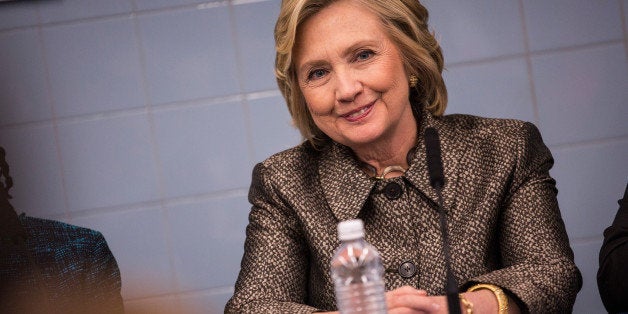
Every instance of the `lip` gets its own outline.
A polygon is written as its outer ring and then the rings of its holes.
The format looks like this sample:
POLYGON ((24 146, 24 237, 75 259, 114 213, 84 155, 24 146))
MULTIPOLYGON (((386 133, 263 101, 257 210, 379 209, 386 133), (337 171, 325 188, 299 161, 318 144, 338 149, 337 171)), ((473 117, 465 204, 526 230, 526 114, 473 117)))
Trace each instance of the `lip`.
POLYGON ((362 119, 368 115, 372 110, 374 106, 375 102, 372 102, 367 105, 356 109, 340 116, 350 122, 353 122, 358 121, 362 119))

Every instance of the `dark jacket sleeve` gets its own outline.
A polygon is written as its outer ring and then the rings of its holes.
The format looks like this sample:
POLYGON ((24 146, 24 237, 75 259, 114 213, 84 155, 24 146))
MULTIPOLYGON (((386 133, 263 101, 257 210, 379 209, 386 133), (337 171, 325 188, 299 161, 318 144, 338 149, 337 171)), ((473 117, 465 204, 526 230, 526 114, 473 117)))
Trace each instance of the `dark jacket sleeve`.
POLYGON ((6 286, 0 297, 0 313, 108 313, 118 314, 124 312, 121 294, 121 278, 117 263, 102 234, 96 231, 53 220, 37 218, 22 215, 18 218, 29 236, 21 245, 14 246, 0 258, 0 286, 6 286))
POLYGON ((111 252, 103 235, 99 232, 94 232, 94 241, 92 254, 87 259, 89 262, 85 273, 84 290, 88 294, 85 299, 90 301, 88 305, 92 308, 91 313, 124 313, 123 303, 121 295, 121 278, 119 269, 116 260, 111 252))
POLYGON ((623 312, 628 311, 628 270, 626 264, 628 260, 628 186, 627 184, 623 199, 618 202, 620 207, 611 226, 604 231, 604 241, 599 254, 599 269, 597 275, 597 282, 601 298, 605 307, 610 313, 623 312))
POLYGON ((498 233, 498 237, 501 261, 503 268, 474 278, 465 286, 475 283, 490 283, 504 288, 518 301, 524 312, 539 313, 566 313, 571 312, 577 294, 582 284, 581 275, 574 262, 574 257, 557 203, 555 181, 549 176, 549 171, 553 164, 553 159, 549 150, 544 144, 537 128, 529 123, 525 123, 518 137, 518 160, 513 171, 509 192, 502 209, 498 233))
POLYGON ((271 181, 272 177, 261 163, 254 168, 252 182, 249 193, 249 200, 252 206, 246 231, 245 251, 241 264, 241 269, 235 287, 234 296, 226 303, 225 313, 311 313, 318 310, 306 305, 307 295, 307 278, 309 261, 307 245, 302 234, 302 229, 297 218, 274 188, 271 181))

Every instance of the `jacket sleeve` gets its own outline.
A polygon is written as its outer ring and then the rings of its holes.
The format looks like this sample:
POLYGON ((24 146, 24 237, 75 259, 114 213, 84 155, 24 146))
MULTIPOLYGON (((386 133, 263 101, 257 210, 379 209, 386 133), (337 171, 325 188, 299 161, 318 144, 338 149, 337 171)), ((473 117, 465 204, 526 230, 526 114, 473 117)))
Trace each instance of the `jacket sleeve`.
POLYGON ((538 129, 530 123, 524 123, 517 141, 518 145, 517 158, 511 176, 512 180, 503 205, 497 232, 502 268, 492 272, 471 279, 465 286, 467 287, 475 283, 489 283, 502 287, 516 299, 524 312, 539 313, 558 313, 571 312, 576 296, 582 285, 581 275, 573 260, 574 256, 570 246, 564 223, 561 216, 556 198, 557 192, 554 179, 550 178, 549 171, 553 164, 553 159, 549 150, 543 143, 538 129))
POLYGON ((84 299, 87 304, 90 313, 124 313, 123 301, 121 295, 121 278, 119 269, 116 260, 111 252, 103 235, 99 232, 94 232, 93 250, 88 258, 84 285, 82 293, 85 295, 84 299))
POLYGON ((604 231, 604 241, 599 254, 599 267, 597 275, 597 282, 601 298, 606 309, 611 313, 628 311, 628 300, 626 297, 626 291, 628 291, 628 270, 625 263, 628 259, 628 184, 623 197, 619 202, 620 207, 616 214, 613 224, 604 231))
POLYGON ((306 305, 307 299, 307 287, 309 268, 309 255, 306 242, 303 237, 300 222, 272 184, 272 174, 261 164, 257 164, 253 171, 253 178, 249 193, 249 200, 252 206, 246 231, 245 251, 241 264, 241 269, 235 287, 234 294, 226 305, 225 313, 311 313, 318 310, 306 305))

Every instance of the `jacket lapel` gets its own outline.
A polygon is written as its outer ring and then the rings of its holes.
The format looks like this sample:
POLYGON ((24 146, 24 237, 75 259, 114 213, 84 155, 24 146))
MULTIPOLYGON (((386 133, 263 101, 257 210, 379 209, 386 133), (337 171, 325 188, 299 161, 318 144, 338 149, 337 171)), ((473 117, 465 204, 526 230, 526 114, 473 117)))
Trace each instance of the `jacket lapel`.
POLYGON ((406 178, 412 184, 428 198, 436 204, 438 203, 438 198, 435 190, 431 187, 426 160, 426 154, 424 136, 426 127, 433 127, 438 131, 441 144, 441 154, 443 165, 445 180, 445 184, 443 188, 443 199, 445 210, 448 212, 454 206, 458 182, 458 177, 460 161, 462 157, 458 153, 466 150, 455 146, 466 146, 466 142, 460 140, 454 130, 441 122, 438 118, 434 118, 427 110, 421 110, 421 121, 419 124, 419 133, 417 147, 412 163, 406 174, 406 178))
MULTIPOLYGON (((319 169, 321 184, 330 209, 338 220, 356 219, 375 184, 360 168, 350 149, 343 145, 332 142, 329 148, 323 153, 319 169)), ((421 113, 421 119, 419 123, 419 134, 417 148, 410 166, 405 175, 406 179, 428 198, 437 204, 438 200, 435 190, 431 187, 428 173, 424 140, 424 135, 426 127, 433 127, 437 129, 441 143, 441 150, 445 179, 445 184, 443 190, 443 198, 445 209, 448 213, 450 208, 454 208, 461 161, 465 157, 458 154, 469 149, 467 141, 460 137, 465 135, 460 134, 439 119, 432 116, 428 111, 423 109, 421 113)))
POLYGON ((321 185, 330 208, 336 218, 340 221, 357 218, 375 183, 360 168, 351 151, 348 147, 333 142, 323 154, 320 165, 319 170, 321 185))

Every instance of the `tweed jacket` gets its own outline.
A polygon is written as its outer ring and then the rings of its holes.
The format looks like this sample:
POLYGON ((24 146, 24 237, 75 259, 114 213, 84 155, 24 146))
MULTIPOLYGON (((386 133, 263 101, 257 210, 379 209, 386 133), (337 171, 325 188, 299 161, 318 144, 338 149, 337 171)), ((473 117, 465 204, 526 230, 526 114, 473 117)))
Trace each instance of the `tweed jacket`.
POLYGON ((0 313, 22 314, 28 313, 124 313, 123 303, 121 295, 121 276, 116 261, 101 233, 90 229, 78 227, 57 221, 20 215, 19 220, 26 231, 28 236, 23 245, 8 245, 0 246, 0 313))
POLYGON ((275 155, 255 166, 249 196, 252 207, 246 232, 245 250, 233 297, 227 303, 225 312, 244 313, 306 313, 336 309, 329 263, 338 244, 337 223, 343 220, 359 218, 364 221, 367 240, 378 248, 383 258, 386 290, 391 290, 406 285, 426 290, 433 295, 444 295, 445 269, 435 190, 430 187, 423 138, 425 127, 434 126, 440 134, 445 180, 443 196, 449 229, 453 272, 462 291, 475 283, 489 283, 502 287, 516 300, 524 312, 541 313, 570 312, 581 285, 581 275, 575 264, 563 221, 557 204, 555 182, 548 173, 554 161, 534 124, 513 120, 490 119, 464 115, 451 115, 435 118, 423 110, 418 129, 418 142, 404 176, 381 180, 372 179, 360 169, 360 165, 348 147, 335 143, 317 151, 306 143, 275 155), (412 277, 401 276, 408 261, 415 267, 412 277), (400 194, 387 191, 391 183, 401 188, 400 194))

